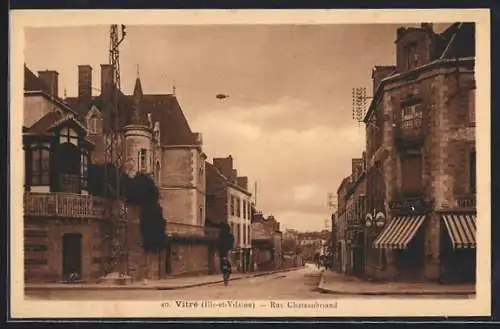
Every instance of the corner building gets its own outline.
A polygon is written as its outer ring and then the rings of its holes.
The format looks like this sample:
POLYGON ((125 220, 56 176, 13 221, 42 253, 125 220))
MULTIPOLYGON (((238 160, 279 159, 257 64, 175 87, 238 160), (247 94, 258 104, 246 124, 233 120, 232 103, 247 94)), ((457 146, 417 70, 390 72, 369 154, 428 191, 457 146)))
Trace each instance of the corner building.
POLYGON ((435 33, 431 24, 422 24, 420 28, 400 28, 397 32, 396 48, 397 62, 395 66, 376 67, 373 71, 374 97, 366 116, 367 132, 367 213, 381 212, 386 216, 383 225, 366 225, 367 234, 365 271, 367 276, 376 279, 409 281, 470 282, 475 281, 476 238, 476 173, 475 124, 475 25, 467 23, 457 23, 440 33, 435 33))

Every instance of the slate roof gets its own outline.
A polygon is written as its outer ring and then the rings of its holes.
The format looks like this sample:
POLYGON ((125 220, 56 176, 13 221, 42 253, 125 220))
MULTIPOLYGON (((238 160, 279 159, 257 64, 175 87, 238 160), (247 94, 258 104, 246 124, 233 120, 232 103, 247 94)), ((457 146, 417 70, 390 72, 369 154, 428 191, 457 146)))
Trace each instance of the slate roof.
MULTIPOLYGON (((140 104, 143 115, 147 118, 147 114, 151 114, 153 122, 158 121, 160 126, 160 141, 161 145, 198 145, 196 134, 192 132, 185 116, 175 96, 170 94, 144 94, 140 104)), ((134 110, 133 103, 133 95, 127 95, 121 94, 120 100, 122 105, 120 113, 120 125, 123 126, 129 124, 134 110)), ((75 97, 71 98, 67 98, 66 101, 72 107, 77 110, 81 118, 84 118, 90 109, 92 105, 84 106, 78 102, 78 98, 75 97)), ((103 100, 101 96, 93 97, 91 104, 102 109, 103 100)))

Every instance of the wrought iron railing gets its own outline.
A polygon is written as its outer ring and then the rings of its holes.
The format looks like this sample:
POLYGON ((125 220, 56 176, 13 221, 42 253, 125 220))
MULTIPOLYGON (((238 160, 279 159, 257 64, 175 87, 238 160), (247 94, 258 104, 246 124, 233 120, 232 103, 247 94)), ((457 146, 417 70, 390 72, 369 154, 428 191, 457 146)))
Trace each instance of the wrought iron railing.
POLYGON ((399 121, 397 132, 397 137, 404 140, 409 139, 417 139, 423 137, 423 118, 419 117, 408 119, 403 119, 399 121))
POLYGON ((81 178, 79 175, 65 174, 60 174, 59 177, 59 185, 62 192, 71 193, 79 193, 80 191, 80 182, 81 178))
POLYGON ((34 216, 51 217, 55 216, 59 217, 74 218, 96 218, 96 219, 109 217, 106 205, 110 201, 104 198, 96 197, 88 195, 84 195, 67 193, 35 193, 27 192, 24 196, 24 211, 25 215, 34 216))

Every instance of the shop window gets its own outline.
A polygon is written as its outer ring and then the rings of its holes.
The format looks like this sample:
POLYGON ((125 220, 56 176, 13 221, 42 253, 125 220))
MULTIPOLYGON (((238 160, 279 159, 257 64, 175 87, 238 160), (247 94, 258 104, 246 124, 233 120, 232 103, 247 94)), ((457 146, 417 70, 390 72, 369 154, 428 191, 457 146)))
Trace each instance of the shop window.
POLYGON ((406 155, 401 157, 401 170, 402 178, 401 176, 402 186, 402 193, 409 196, 419 194, 422 188, 422 158, 420 154, 412 154, 410 155, 406 155))

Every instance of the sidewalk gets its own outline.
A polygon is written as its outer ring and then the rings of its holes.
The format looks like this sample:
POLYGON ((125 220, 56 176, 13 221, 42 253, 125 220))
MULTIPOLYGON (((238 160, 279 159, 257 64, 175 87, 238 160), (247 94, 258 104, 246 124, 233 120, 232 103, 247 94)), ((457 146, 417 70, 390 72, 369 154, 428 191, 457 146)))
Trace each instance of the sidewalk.
POLYGON ((319 291, 324 293, 350 295, 475 295, 475 286, 472 284, 441 285, 436 283, 416 283, 394 282, 370 282, 351 276, 347 276, 343 274, 330 271, 323 271, 318 288, 319 291))
MULTIPOLYGON (((219 283, 223 282, 221 274, 208 275, 187 277, 181 277, 158 280, 137 281, 126 285, 121 285, 109 283, 82 283, 76 284, 54 283, 25 283, 25 290, 73 290, 77 289, 90 290, 161 290, 175 290, 207 285, 219 283)), ((230 281, 245 279, 285 272, 302 269, 302 267, 289 268, 270 271, 263 271, 247 273, 233 273, 230 278, 230 281)))

